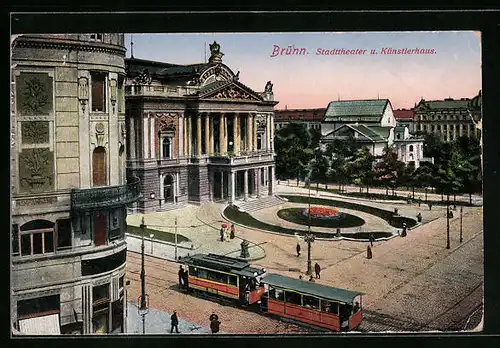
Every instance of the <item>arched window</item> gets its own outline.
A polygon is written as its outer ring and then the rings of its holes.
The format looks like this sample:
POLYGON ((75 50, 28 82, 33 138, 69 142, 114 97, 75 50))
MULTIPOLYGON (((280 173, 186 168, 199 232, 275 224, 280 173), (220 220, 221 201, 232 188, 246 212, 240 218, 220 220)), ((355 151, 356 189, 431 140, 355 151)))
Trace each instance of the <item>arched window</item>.
POLYGON ((165 176, 163 184, 164 184, 163 189, 163 197, 166 202, 173 202, 174 200, 174 181, 172 175, 168 175, 166 176, 165 176))
POLYGON ((92 162, 93 172, 93 186, 102 186, 106 185, 106 174, 107 170, 106 165, 106 151, 104 147, 100 146, 95 148, 93 152, 92 162))
POLYGON ((166 137, 162 139, 162 157, 165 158, 170 158, 171 143, 170 138, 166 137))
POLYGON ((412 152, 413 152, 413 145, 410 145, 409 147, 409 151, 412 152))

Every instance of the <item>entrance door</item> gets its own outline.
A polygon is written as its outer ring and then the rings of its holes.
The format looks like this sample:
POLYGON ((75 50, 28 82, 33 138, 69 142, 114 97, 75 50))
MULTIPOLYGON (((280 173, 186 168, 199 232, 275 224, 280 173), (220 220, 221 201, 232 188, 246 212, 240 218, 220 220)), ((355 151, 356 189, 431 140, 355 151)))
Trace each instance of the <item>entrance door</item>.
POLYGON ((106 151, 104 147, 97 147, 93 152, 92 164, 93 168, 93 186, 102 186, 106 185, 106 151))
POLYGON ((97 246, 104 245, 106 241, 106 237, 107 221, 106 216, 103 214, 99 213, 95 215, 94 228, 94 245, 97 246))

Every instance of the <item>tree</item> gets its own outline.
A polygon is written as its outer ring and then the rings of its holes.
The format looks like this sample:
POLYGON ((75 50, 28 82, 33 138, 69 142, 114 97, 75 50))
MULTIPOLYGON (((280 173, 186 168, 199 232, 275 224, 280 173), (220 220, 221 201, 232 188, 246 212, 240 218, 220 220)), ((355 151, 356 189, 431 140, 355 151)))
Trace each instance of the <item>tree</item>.
POLYGON ((351 172, 353 180, 356 185, 360 186, 360 191, 362 191, 362 187, 365 186, 367 187, 367 193, 368 191, 368 186, 371 184, 373 176, 372 169, 373 171, 373 163, 374 157, 367 148, 359 148, 356 152, 350 163, 349 171, 351 172))
POLYGON ((319 183, 321 182, 325 183, 327 176, 327 172, 330 166, 328 158, 324 154, 318 147, 314 151, 314 156, 311 160, 311 180, 316 181, 317 191, 319 188, 319 183))
POLYGON ((429 163, 427 164, 423 164, 413 171, 411 175, 411 180, 414 186, 419 187, 425 187, 425 202, 427 202, 427 186, 433 186, 434 182, 434 175, 435 169, 433 164, 429 163))
POLYGON ((374 175, 375 181, 381 185, 386 187, 386 196, 388 193, 388 187, 392 187, 392 193, 394 196, 394 190, 400 181, 403 176, 405 165, 404 163, 398 160, 397 154, 390 147, 384 147, 383 154, 379 162, 375 166, 374 171, 374 175))

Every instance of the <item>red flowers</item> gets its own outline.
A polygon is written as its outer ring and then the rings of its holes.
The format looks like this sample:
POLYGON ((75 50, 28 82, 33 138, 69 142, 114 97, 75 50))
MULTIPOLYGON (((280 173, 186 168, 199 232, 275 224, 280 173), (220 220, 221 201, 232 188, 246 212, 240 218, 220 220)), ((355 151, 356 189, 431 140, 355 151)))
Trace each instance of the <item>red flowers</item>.
POLYGON ((304 209, 304 213, 309 216, 309 214, 313 217, 331 217, 338 216, 339 212, 338 210, 333 208, 319 207, 312 207, 308 210, 309 209, 304 209))

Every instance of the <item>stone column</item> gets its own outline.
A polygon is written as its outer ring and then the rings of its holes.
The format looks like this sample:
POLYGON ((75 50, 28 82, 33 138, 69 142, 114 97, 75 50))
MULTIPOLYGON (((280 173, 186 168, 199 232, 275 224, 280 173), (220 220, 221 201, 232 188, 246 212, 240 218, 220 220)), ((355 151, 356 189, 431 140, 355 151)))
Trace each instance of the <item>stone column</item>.
MULTIPOLYGON (((182 114, 181 113, 179 119, 179 123, 178 138, 179 136, 178 143, 178 154, 176 157, 178 158, 183 156, 184 154, 184 115, 182 114)), ((161 143, 160 146, 162 146, 161 143)))
POLYGON ((252 136, 253 142, 253 151, 257 151, 257 118, 255 113, 253 116, 253 119, 252 128, 253 132, 252 136))
POLYGON ((141 144, 142 142, 143 148, 143 158, 145 159, 149 158, 149 153, 148 128, 148 118, 146 113, 143 118, 142 126, 143 132, 143 138, 141 144))
POLYGON ((274 194, 275 182, 275 169, 274 165, 272 166, 271 167, 271 177, 269 179, 269 194, 272 195, 274 194))
POLYGON ((224 133, 225 129, 224 124, 224 113, 221 113, 220 115, 219 130, 219 151, 222 156, 225 152, 224 147, 224 133))
POLYGON ((205 154, 211 154, 210 147, 210 139, 209 120, 209 114, 207 113, 205 113, 205 119, 204 117, 205 123, 204 121, 205 131, 204 143, 205 145, 205 154))
POLYGON ((270 148, 273 152, 274 150, 274 130, 275 132, 274 125, 274 114, 271 113, 270 118, 270 128, 271 132, 270 133, 270 148))
POLYGON ((129 149, 130 158, 134 160, 136 159, 136 144, 135 125, 135 120, 132 116, 129 119, 129 133, 130 131, 129 138, 129 143, 130 151, 129 149))
POLYGON ((247 134, 246 145, 247 143, 246 149, 247 153, 253 151, 252 148, 253 143, 252 136, 252 114, 248 114, 247 117, 247 134))
POLYGON ((233 151, 237 156, 239 153, 239 143, 238 134, 239 126, 238 113, 234 113, 233 118, 233 151))
POLYGON ((209 199, 210 201, 214 201, 214 172, 213 170, 209 170, 208 176, 209 184, 208 189, 209 187, 209 199))
POLYGON ((261 173, 261 168, 257 168, 255 169, 256 175, 256 196, 259 197, 260 197, 261 173))
POLYGON ((208 112, 209 128, 209 153, 212 154, 215 152, 214 147, 214 126, 213 117, 210 112, 209 114, 208 112))
POLYGON ((224 200, 224 171, 221 170, 220 172, 221 174, 221 200, 224 200))
POLYGON ((93 314, 92 301, 93 303, 92 294, 92 288, 91 284, 83 284, 82 287, 82 314, 83 330, 83 334, 88 334, 93 333, 93 329, 92 320, 93 314))
POLYGON ((188 129, 187 134, 188 152, 188 156, 192 156, 193 152, 192 145, 192 118, 190 113, 188 116, 188 129))
POLYGON ((196 144, 197 148, 196 151, 197 157, 200 157, 202 153, 202 133, 201 118, 201 114, 199 113, 197 113, 197 140, 196 144))
POLYGON ((154 159, 156 158, 155 139, 155 117, 153 114, 152 117, 149 119, 150 123, 149 139, 150 143, 150 158, 154 159))
POLYGON ((266 114, 266 151, 269 151, 270 149, 270 140, 271 142, 270 135, 270 115, 268 114, 266 114))
POLYGON ((228 185, 229 191, 228 189, 229 197, 229 203, 234 203, 235 199, 235 174, 232 170, 228 172, 229 176, 228 185))
POLYGON ((183 154, 184 156, 188 156, 189 151, 188 144, 188 119, 187 121, 188 116, 186 115, 185 114, 183 120, 184 126, 183 131, 183 136, 184 150, 183 154))
POLYGON ((252 196, 258 197, 258 168, 254 168, 253 171, 253 191, 252 196))
POLYGON ((244 170, 244 200, 247 201, 248 197, 248 170, 244 170))

